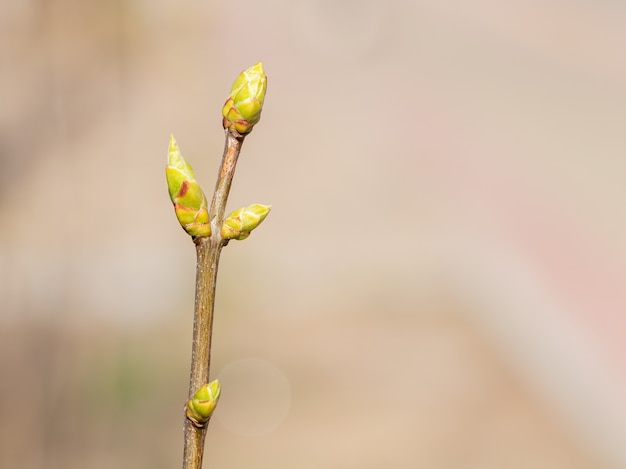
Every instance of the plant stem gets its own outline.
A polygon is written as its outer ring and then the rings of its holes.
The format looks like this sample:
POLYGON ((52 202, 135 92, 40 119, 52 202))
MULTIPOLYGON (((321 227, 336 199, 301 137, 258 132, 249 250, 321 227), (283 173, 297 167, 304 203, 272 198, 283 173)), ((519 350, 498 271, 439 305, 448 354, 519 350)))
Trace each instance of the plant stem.
POLYGON ((213 232, 213 238, 220 237, 221 226, 223 221, 226 204, 239 154, 245 137, 226 130, 225 144, 220 171, 213 196, 209 212, 209 217, 211 221, 213 232))
MULTIPOLYGON (((191 398, 200 387, 209 382, 212 331, 217 274, 220 255, 222 249, 228 241, 222 239, 220 233, 228 197, 238 158, 244 138, 227 130, 223 157, 209 212, 212 232, 212 236, 195 239, 197 256, 196 283, 192 356, 188 398, 191 398)), ((184 444, 183 469, 201 469, 208 421, 202 428, 195 427, 187 417, 184 424, 184 444)))

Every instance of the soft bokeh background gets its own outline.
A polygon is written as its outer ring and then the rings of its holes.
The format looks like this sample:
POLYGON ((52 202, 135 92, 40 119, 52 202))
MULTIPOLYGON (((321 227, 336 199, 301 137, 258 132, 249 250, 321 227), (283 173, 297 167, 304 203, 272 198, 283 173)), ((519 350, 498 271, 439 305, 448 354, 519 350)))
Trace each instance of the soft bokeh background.
POLYGON ((169 133, 173 133, 208 193, 213 186, 223 144, 219 111, 234 77, 262 58, 270 80, 263 120, 245 143, 228 207, 256 202, 274 205, 266 223, 245 242, 230 244, 223 253, 218 288, 212 374, 222 380, 223 396, 209 431, 205 466, 273 468, 610 469, 626 467, 626 210, 626 4, 614 0, 445 2, 430 0, 133 1, 13 0, 0 6, 0 368, 0 468, 178 468, 182 452, 182 411, 189 369, 195 251, 176 221, 165 189, 164 168, 169 133))

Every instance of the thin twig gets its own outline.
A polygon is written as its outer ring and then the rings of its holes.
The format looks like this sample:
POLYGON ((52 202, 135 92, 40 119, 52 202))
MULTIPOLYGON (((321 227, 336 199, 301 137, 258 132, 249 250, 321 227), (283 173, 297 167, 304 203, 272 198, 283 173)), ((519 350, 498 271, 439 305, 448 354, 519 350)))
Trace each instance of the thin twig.
MULTIPOLYGON (((226 141, 221 166, 209 212, 212 232, 210 238, 196 238, 197 265, 192 358, 189 389, 189 399, 202 386, 209 382, 212 331, 217 273, 221 250, 229 240, 222 239, 220 233, 227 201, 239 154, 244 138, 226 129, 226 141)), ((208 421, 201 429, 195 426, 186 417, 184 427, 184 444, 183 469, 201 469, 208 421)))

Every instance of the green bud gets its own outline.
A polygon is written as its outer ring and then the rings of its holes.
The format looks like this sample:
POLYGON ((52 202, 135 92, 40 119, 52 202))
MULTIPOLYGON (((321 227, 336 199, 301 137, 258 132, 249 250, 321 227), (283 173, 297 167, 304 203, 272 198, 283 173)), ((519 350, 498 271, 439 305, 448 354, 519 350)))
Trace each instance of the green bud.
POLYGON ((224 128, 238 133, 244 135, 250 132, 255 124, 259 122, 264 101, 267 85, 267 77, 265 74, 262 62, 258 63, 244 71, 240 74, 231 87, 230 95, 223 107, 222 112, 224 118, 223 123, 224 128))
POLYGON ((185 231, 193 237, 209 237, 211 233, 206 197, 195 178, 193 170, 181 154, 175 139, 171 135, 169 144, 168 161, 166 168, 166 178, 170 197, 174 205, 176 217, 185 231))
POLYGON ((242 207, 229 214, 224 221, 221 230, 221 235, 223 239, 232 239, 241 240, 245 239, 249 236, 251 231, 255 229, 266 217, 271 209, 271 206, 257 204, 253 204, 247 207, 242 207))
POLYGON ((202 386, 187 403, 185 412, 187 417, 196 427, 201 428, 208 422, 211 417, 219 399, 221 392, 220 386, 218 380, 215 380, 210 383, 202 386))

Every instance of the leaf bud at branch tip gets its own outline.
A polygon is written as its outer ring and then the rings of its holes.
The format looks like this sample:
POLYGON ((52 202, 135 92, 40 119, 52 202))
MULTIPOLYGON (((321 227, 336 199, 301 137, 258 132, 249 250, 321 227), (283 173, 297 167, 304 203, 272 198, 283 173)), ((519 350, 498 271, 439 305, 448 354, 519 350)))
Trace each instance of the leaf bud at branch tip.
POLYGON ((170 198, 174 206, 176 217, 185 231, 193 237, 207 237, 211 235, 211 231, 207 207, 207 201, 204 193, 197 182, 192 168, 183 157, 173 136, 170 136, 168 155, 168 163, 166 167, 166 177, 170 198))
POLYGON ((222 110, 224 128, 242 135, 248 134, 252 129, 255 124, 259 122, 264 101, 267 85, 267 77, 265 74, 262 62, 259 62, 241 73, 232 85, 229 98, 226 101, 222 110))

